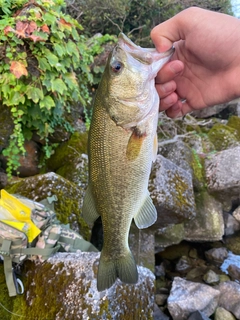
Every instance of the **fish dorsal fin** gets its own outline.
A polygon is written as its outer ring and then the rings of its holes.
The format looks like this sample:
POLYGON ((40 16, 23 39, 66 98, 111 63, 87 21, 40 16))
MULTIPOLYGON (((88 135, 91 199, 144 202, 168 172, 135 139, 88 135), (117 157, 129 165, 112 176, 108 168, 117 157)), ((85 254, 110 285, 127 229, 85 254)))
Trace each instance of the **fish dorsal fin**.
POLYGON ((82 216, 85 221, 89 224, 93 224, 99 216, 99 215, 96 209, 94 200, 91 189, 91 186, 89 185, 86 191, 86 192, 83 203, 82 212, 82 216))
POLYGON ((155 162, 157 157, 158 149, 158 137, 156 132, 154 139, 153 148, 153 162, 155 162))
POLYGON ((138 127, 135 127, 133 130, 128 142, 126 153, 127 159, 131 161, 135 160, 139 156, 143 142, 146 137, 146 133, 141 131, 138 127))
POLYGON ((148 194, 142 206, 134 218, 135 223, 138 228, 141 229, 146 228, 154 224, 157 219, 157 212, 152 200, 148 194))

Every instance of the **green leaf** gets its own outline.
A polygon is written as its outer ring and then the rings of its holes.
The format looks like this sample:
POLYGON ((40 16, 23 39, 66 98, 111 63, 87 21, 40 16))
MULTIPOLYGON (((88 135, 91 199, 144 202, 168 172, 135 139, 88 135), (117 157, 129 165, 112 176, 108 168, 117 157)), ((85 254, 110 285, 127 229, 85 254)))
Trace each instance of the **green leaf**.
POLYGON ((45 96, 40 102, 40 107, 41 109, 45 108, 49 110, 53 107, 55 107, 55 103, 51 96, 47 95, 49 96, 45 96))
POLYGON ((56 79, 55 79, 51 81, 52 89, 53 92, 55 92, 55 91, 60 93, 63 94, 65 90, 66 92, 67 88, 65 84, 62 79, 58 79, 60 78, 56 79))
POLYGON ((43 17, 44 20, 46 24, 54 24, 56 21, 56 17, 52 14, 48 12, 44 14, 43 17))
POLYGON ((48 61, 51 66, 56 66, 58 62, 58 58, 57 56, 53 54, 48 50, 50 52, 47 52, 46 57, 48 61))
POLYGON ((52 69, 51 68, 46 58, 42 57, 44 58, 40 57, 37 57, 39 64, 39 68, 44 71, 48 70, 52 69))
POLYGON ((54 51, 59 55, 57 56, 62 57, 66 52, 64 49, 64 47, 58 44, 55 44, 54 47, 54 51))
POLYGON ((28 87, 27 95, 29 99, 33 100, 34 103, 38 103, 38 101, 43 99, 44 98, 43 93, 43 91, 42 90, 38 88, 30 87, 30 88, 28 87))
POLYGON ((74 54, 75 56, 79 57, 79 53, 77 45, 73 42, 74 41, 69 40, 66 45, 67 53, 71 54, 70 55, 74 54))
POLYGON ((21 94, 18 92, 11 91, 10 95, 9 100, 5 101, 5 104, 9 106, 14 105, 18 105, 20 103, 24 104, 25 100, 25 96, 21 94))

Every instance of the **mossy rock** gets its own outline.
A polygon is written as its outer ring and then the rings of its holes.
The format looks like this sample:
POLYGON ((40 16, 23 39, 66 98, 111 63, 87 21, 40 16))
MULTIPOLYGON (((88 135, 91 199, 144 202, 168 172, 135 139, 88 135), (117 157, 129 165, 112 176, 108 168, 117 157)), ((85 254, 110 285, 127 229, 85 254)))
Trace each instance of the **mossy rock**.
POLYGON ((11 320, 12 314, 11 314, 13 307, 14 297, 9 297, 8 292, 8 291, 5 279, 4 270, 3 264, 0 264, 0 319, 7 320, 11 320))
MULTIPOLYGON (((21 315, 28 320, 47 320, 66 319, 70 320, 83 319, 89 319, 93 320, 106 319, 130 320, 134 319, 145 320, 153 320, 154 293, 154 276, 152 272, 147 269, 142 267, 138 267, 139 277, 138 283, 134 285, 129 285, 123 284, 118 281, 108 290, 102 292, 98 292, 96 286, 96 274, 99 257, 99 253, 84 253, 70 254, 58 253, 42 264, 28 261, 26 264, 26 277, 24 281, 25 292, 20 301, 18 297, 14 302, 13 312, 21 315)), ((20 319, 14 316, 10 320, 20 319)))
POLYGON ((233 128, 223 124, 218 123, 211 128, 208 134, 208 136, 210 140, 214 145, 217 151, 221 151, 238 145, 238 135, 237 130, 233 128))
POLYGON ((82 188, 54 173, 51 172, 46 174, 30 177, 16 181, 9 185, 5 188, 9 193, 14 194, 18 194, 25 197, 35 201, 39 202, 48 197, 55 196, 57 197, 57 201, 54 204, 54 208, 56 212, 58 219, 64 224, 70 224, 71 229, 75 230, 83 236, 88 241, 90 237, 90 229, 86 223, 81 216, 83 200, 85 193, 85 188, 82 188))
POLYGON ((237 138, 239 142, 240 140, 240 117, 235 116, 231 116, 228 121, 227 126, 232 128, 236 130, 237 134, 237 138))
POLYGON ((73 163, 73 162, 75 158, 83 153, 87 154, 87 149, 88 133, 86 132, 83 133, 75 132, 68 141, 64 142, 57 147, 53 155, 47 160, 46 165, 49 171, 53 171, 56 172, 60 167, 73 163))

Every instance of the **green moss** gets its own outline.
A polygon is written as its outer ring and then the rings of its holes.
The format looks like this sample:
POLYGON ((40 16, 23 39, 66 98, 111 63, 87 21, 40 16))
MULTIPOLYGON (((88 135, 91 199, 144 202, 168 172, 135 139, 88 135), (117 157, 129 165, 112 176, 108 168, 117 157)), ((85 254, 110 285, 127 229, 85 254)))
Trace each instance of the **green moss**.
POLYGON ((6 283, 5 278, 3 265, 0 265, 0 307, 0 319, 8 320, 12 320, 11 319, 12 314, 9 312, 12 312, 13 307, 14 297, 9 297, 6 283))
POLYGON ((225 150, 235 144, 233 143, 236 142, 237 142, 237 137, 238 135, 236 130, 235 129, 223 124, 219 124, 219 123, 212 127, 208 134, 208 136, 210 140, 214 145, 217 151, 225 150))
POLYGON ((46 163, 48 170, 53 171, 55 171, 64 165, 72 162, 76 156, 77 155, 79 155, 83 153, 87 153, 87 147, 88 133, 86 132, 83 133, 75 132, 68 141, 64 142, 58 146, 53 155, 48 159, 46 163))
POLYGON ((181 176, 176 171, 173 176, 170 171, 168 174, 170 178, 169 179, 169 183, 175 185, 174 195, 175 199, 176 206, 182 211, 184 211, 189 205, 188 197, 186 197, 186 193, 188 192, 189 186, 188 184, 184 182, 181 176))
POLYGON ((192 151, 192 156, 191 167, 193 171, 193 182, 195 189, 200 190, 203 188, 206 188, 206 184, 204 170, 204 163, 203 165, 204 160, 201 158, 199 156, 193 148, 192 151))
POLYGON ((228 121, 227 126, 228 126, 236 130, 237 134, 237 138, 240 142, 240 118, 236 116, 231 116, 228 121))

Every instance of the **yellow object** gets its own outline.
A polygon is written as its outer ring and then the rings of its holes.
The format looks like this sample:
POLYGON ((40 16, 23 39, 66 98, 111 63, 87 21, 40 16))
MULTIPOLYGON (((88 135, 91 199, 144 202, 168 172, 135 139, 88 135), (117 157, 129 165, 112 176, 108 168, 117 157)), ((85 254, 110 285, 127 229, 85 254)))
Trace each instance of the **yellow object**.
POLYGON ((14 227, 19 230, 24 232, 27 236, 28 237, 28 241, 31 242, 40 234, 41 230, 32 222, 31 217, 31 210, 28 206, 23 203, 18 199, 11 195, 9 193, 2 189, 1 192, 0 207, 2 207, 8 211, 11 215, 14 218, 10 220, 8 215, 7 220, 3 219, 2 220, 3 222, 13 226, 14 227))

